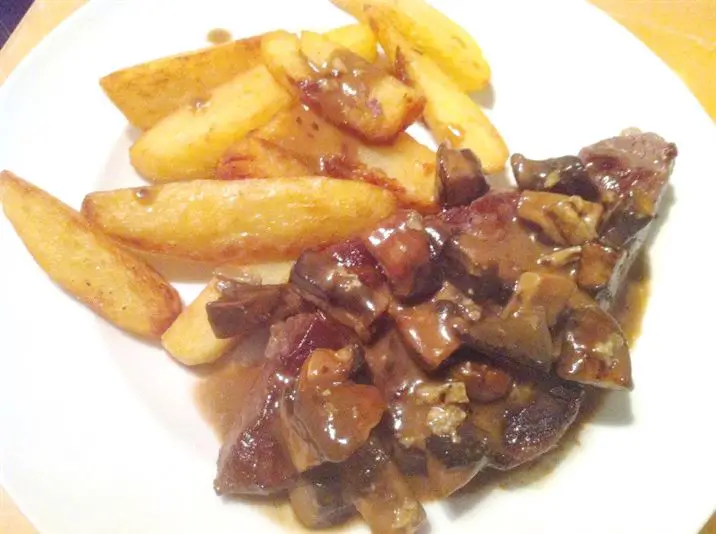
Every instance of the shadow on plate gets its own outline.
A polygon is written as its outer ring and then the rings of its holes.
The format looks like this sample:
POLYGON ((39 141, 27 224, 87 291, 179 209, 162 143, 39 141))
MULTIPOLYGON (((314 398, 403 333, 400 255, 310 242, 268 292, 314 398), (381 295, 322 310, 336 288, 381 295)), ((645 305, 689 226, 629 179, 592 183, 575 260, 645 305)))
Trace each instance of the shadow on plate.
POLYGON ((129 124, 125 127, 125 134, 127 139, 133 144, 140 138, 143 133, 143 131, 129 124))
MULTIPOLYGON (((251 507, 277 524, 286 532, 312 534, 318 532, 327 534, 332 533, 342 533, 363 524, 361 518, 356 514, 343 523, 327 528, 309 529, 302 525, 294 513, 286 494, 280 494, 276 496, 265 497, 257 496, 225 496, 221 498, 225 504, 243 505, 251 507)), ((430 528, 426 525, 426 529, 421 528, 416 534, 430 534, 430 528)))
POLYGON ((211 279, 216 266, 212 264, 203 263, 186 260, 170 258, 147 253, 141 253, 141 256, 160 273, 166 278, 173 282, 201 282, 208 283, 211 279))
POLYGON ((601 426, 627 426, 633 423, 634 419, 632 408, 631 393, 623 391, 613 391, 611 392, 597 392, 602 398, 598 400, 598 406, 593 410, 593 414, 588 419, 588 423, 601 426))
POLYGON ((491 109, 494 107, 496 100, 495 92, 493 87, 490 83, 486 88, 480 91, 470 93, 470 98, 474 101, 481 107, 487 109, 491 109))
MULTIPOLYGON (((670 211, 676 202, 676 198, 673 185, 669 184, 664 191, 659 210, 658 215, 652 223, 643 248, 645 250, 650 250, 662 227, 668 219, 670 211)), ((677 155, 676 165, 678 169, 678 157, 677 155)))
POLYGON ((515 188, 515 182, 513 178, 511 169, 509 167, 509 162, 506 167, 502 170, 498 172, 490 174, 486 177, 491 188, 498 189, 511 188, 515 188))

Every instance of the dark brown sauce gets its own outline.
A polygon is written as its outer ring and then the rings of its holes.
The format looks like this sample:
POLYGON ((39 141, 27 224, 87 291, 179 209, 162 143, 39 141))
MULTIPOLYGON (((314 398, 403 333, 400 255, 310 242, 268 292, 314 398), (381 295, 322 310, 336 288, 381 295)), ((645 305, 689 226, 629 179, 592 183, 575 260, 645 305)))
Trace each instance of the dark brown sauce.
POLYGON ((354 170, 360 166, 358 155, 358 142, 352 137, 343 135, 341 131, 329 124, 316 113, 301 106, 297 106, 289 112, 274 119, 271 128, 265 128, 258 136, 294 156, 315 173, 351 177, 354 170))
POLYGON ((641 332, 642 321, 650 293, 650 270, 648 258, 643 252, 637 257, 628 274, 627 284, 624 288, 613 309, 613 314, 622 327, 631 347, 633 347, 641 332))
POLYGON ((312 77, 300 84, 303 100, 310 105, 317 107, 332 123, 350 127, 360 114, 356 110, 369 110, 374 117, 380 117, 383 113, 380 102, 371 96, 371 89, 379 84, 389 74, 350 51, 336 50, 323 65, 312 65, 314 73, 312 77))
POLYGON ((195 389, 195 399, 201 415, 211 427, 220 439, 224 439, 234 422, 239 411, 237 408, 244 404, 250 393, 253 384, 261 369, 261 365, 247 365, 234 361, 230 362, 216 368, 200 379, 195 389))
POLYGON ((216 28, 209 31, 206 37, 207 41, 214 45, 218 45, 226 43, 232 40, 232 34, 228 30, 221 28, 216 28))
POLYGON ((339 129, 326 121, 315 112, 299 104, 285 113, 277 115, 270 124, 254 132, 255 136, 295 159, 305 167, 309 173, 347 179, 360 180, 387 188, 400 196, 405 189, 393 178, 377 167, 369 167, 361 161, 361 152, 365 149, 356 137, 344 135, 339 129))
MULTIPOLYGON (((483 470, 461 490, 443 501, 450 507, 464 508, 479 501, 482 497, 495 489, 513 489, 540 482, 554 471, 575 446, 579 446, 580 432, 599 410, 606 393, 600 390, 589 389, 578 419, 569 429, 557 447, 535 461, 506 472, 490 469, 483 470)), ((248 364, 236 359, 231 359, 224 363, 216 364, 200 378, 195 391, 195 400, 202 416, 221 439, 228 433, 238 412, 236 408, 245 402, 261 366, 256 364, 248 364)), ((632 347, 640 332, 642 319, 649 295, 649 259, 642 253, 630 270, 625 288, 613 311, 623 328, 632 347)), ((260 508, 273 520, 291 532, 314 532, 299 524, 285 496, 266 499, 239 499, 260 508)), ((347 523, 323 530, 329 532, 339 532, 356 523, 357 516, 347 523)), ((428 492, 422 491, 421 500, 433 500, 428 492)), ((420 481, 413 480, 411 485, 417 490, 420 486, 420 481)))
POLYGON ((149 187, 142 187, 134 189, 134 196, 137 200, 139 202, 143 204, 152 204, 155 199, 157 192, 156 190, 149 187))
MULTIPOLYGON (((231 359, 227 362, 214 364, 199 379, 194 392, 195 401, 202 417, 214 431, 219 439, 223 440, 232 426, 238 413, 237 406, 241 406, 250 394, 253 383, 261 368, 260 364, 243 363, 237 359, 231 359)), ((259 509, 272 520, 283 527, 287 531, 301 533, 316 532, 303 526, 296 517, 285 495, 269 498, 238 498, 234 500, 259 509)), ((357 516, 347 522, 328 529, 321 529, 322 532, 338 532, 357 523, 357 516)))

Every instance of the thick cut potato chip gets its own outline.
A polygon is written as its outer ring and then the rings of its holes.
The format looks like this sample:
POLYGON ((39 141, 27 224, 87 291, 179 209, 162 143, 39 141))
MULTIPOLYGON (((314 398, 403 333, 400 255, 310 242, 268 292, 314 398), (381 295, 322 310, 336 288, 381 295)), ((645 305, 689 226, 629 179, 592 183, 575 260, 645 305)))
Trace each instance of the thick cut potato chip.
POLYGON ((202 261, 256 263, 294 259, 304 249, 339 241, 363 231, 393 212, 396 204, 393 195, 379 187, 356 181, 310 177, 299 178, 222 181, 217 180, 178 182, 158 186, 91 193, 84 200, 82 211, 89 220, 123 244, 149 252, 202 261))
MULTIPOLYGON (((149 129, 162 119, 179 108, 206 100, 213 89, 229 81, 237 75, 262 63, 261 48, 261 35, 191 52, 158 59, 114 72, 100 79, 100 85, 110 99, 132 125, 143 130, 149 129)), ((364 24, 352 24, 331 30, 325 34, 330 40, 351 50, 372 63, 377 57, 376 38, 369 26, 364 24)))
POLYGON ((373 143, 390 143, 420 116, 425 102, 416 91, 385 71, 367 62, 346 48, 335 44, 318 33, 301 32, 301 52, 311 64, 324 70, 311 78, 299 81, 300 96, 302 101, 317 110, 330 122, 348 130, 373 143))
POLYGON ((178 294, 159 274, 145 263, 91 227, 77 212, 42 190, 6 171, 0 174, 0 199, 5 213, 34 259, 53 281, 97 313, 124 330, 146 338, 158 339, 174 320, 182 309, 178 294))
POLYGON ((320 174, 313 170, 287 151, 272 143, 267 141, 252 133, 244 139, 231 146, 223 156, 217 169, 216 178, 222 180, 231 180, 249 178, 267 178, 308 176, 314 174, 320 174))
POLYGON ((422 211, 434 211, 437 207, 437 182, 435 170, 435 154, 405 133, 400 134, 392 145, 370 145, 328 123, 312 111, 299 105, 280 113, 270 122, 230 148, 224 156, 217 172, 217 178, 226 179, 302 176, 316 174, 365 181, 386 187, 394 193, 403 206, 416 208, 422 211))
POLYGON ((404 53, 399 50, 398 69, 405 73, 407 80, 422 91, 427 101, 423 115, 426 124, 439 143, 449 141, 453 147, 470 149, 479 157, 486 172, 493 173, 503 170, 509 154, 507 146, 498 131, 476 103, 458 87, 429 58, 407 49, 404 53))
POLYGON ((371 7, 367 10, 372 25, 386 54, 395 60, 395 70, 397 75, 418 89, 427 98, 423 115, 424 121, 438 142, 449 141, 454 148, 469 148, 479 157, 486 172, 491 173, 504 169, 508 154, 508 149, 500 134, 477 104, 466 94, 428 57, 414 50, 403 36, 383 19, 373 18, 373 11, 371 7))
POLYGON ((386 143, 392 141, 420 115, 424 104, 422 97, 413 89, 356 54, 319 34, 304 31, 300 40, 286 32, 275 32, 265 37, 262 44, 262 52, 267 66, 276 79, 286 87, 292 87, 298 97, 331 123, 374 143, 386 143))
POLYGON ((392 145, 376 145, 362 144, 357 147, 357 159, 369 168, 378 168, 399 184, 401 189, 395 195, 408 207, 413 207, 423 211, 435 211, 438 207, 438 185, 436 171, 436 156, 434 152, 418 142, 406 133, 401 133, 395 140, 392 145))
POLYGON ((331 30, 323 34, 329 40, 350 50, 359 55, 367 61, 373 63, 377 57, 377 38, 368 24, 352 24, 331 30))
POLYGON ((261 63, 261 36, 256 36, 192 52, 159 59, 117 71, 102 78, 100 84, 106 94, 132 125, 144 130, 149 129, 162 119, 177 109, 206 99, 214 88, 229 81, 237 75, 261 63))
POLYGON ((162 120, 142 135, 130 150, 130 159, 138 173, 149 180, 159 182, 213 178, 219 159, 229 146, 241 139, 249 132, 265 124, 279 111, 290 106, 293 100, 292 96, 278 84, 266 68, 262 65, 243 73, 213 90, 208 100, 181 108, 162 120))
POLYGON ((422 55, 407 38, 404 37, 388 20, 381 17, 381 10, 372 4, 365 8, 365 15, 379 42, 385 54, 385 60, 388 64, 390 69, 401 79, 405 80, 405 73, 396 69, 397 52, 400 50, 404 51, 411 50, 420 55, 422 55))
POLYGON ((467 31, 423 0, 330 0, 337 6, 363 21, 368 21, 367 10, 373 10, 373 16, 391 25, 405 37, 417 51, 428 56, 447 74, 452 78, 462 91, 469 92, 481 90, 488 85, 491 75, 491 70, 479 46, 467 31))
POLYGON ((249 281, 258 284, 280 284, 288 282, 293 262, 274 263, 236 266, 232 265, 223 265, 216 269, 214 277, 191 304, 187 306, 161 338, 162 345, 169 354, 184 365, 192 366, 212 363, 235 348, 243 337, 217 339, 209 322, 206 307, 207 303, 219 300, 220 294, 216 284, 220 277, 225 277, 249 281))
POLYGON ((169 354, 177 360, 186 365, 192 366, 214 362, 238 344, 239 338, 221 339, 216 338, 207 317, 206 306, 209 302, 216 301, 221 295, 215 285, 216 277, 207 286, 191 304, 185 308, 161 338, 162 345, 169 354))
POLYGON ((295 81, 310 78, 314 72, 301 53, 300 39, 295 35, 283 30, 278 30, 267 34, 262 40, 261 49, 263 61, 273 76, 287 89, 291 91, 295 90, 295 81))

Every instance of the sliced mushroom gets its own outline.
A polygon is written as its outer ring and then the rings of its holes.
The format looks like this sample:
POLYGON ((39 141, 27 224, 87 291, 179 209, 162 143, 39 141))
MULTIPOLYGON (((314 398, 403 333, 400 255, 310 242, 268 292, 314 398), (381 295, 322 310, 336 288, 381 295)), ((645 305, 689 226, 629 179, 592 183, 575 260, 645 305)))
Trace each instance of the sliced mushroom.
POLYGON ((481 162, 470 149, 450 149, 446 143, 442 143, 439 147, 437 153, 437 171, 439 179, 442 206, 451 207, 466 205, 489 192, 489 185, 483 172, 481 162))
POLYGON ((537 263, 541 266, 559 271, 565 272, 565 269, 571 268, 572 266, 580 261, 582 250, 582 246, 572 246, 574 247, 562 248, 550 253, 544 255, 540 257, 537 263))
POLYGON ((309 251, 302 254, 292 269, 290 280, 301 296, 318 307, 337 321, 353 329, 364 340, 369 340, 372 335, 374 324, 387 310, 391 299, 381 273, 375 261, 360 241, 355 240, 319 251, 309 251))
POLYGON ((601 218, 603 209, 600 204, 589 202, 578 196, 568 196, 542 192, 524 191, 521 197, 518 208, 518 213, 520 218, 537 226, 544 235, 552 242, 558 245, 580 245, 586 242, 594 240, 598 237, 597 229, 601 218))
MULTIPOLYGON (((425 497, 429 499, 440 499, 450 496, 470 482, 482 469, 488 465, 488 457, 483 453, 474 457, 474 461, 470 462, 464 457, 455 458, 454 467, 448 466, 453 460, 443 457, 439 459, 431 453, 428 453, 426 462, 428 477, 430 484, 428 488, 423 485, 419 486, 425 493, 425 497)), ((471 427, 468 431, 477 436, 471 427)), ((463 428, 468 429, 468 424, 464 424, 463 428)))
POLYGON ((411 301, 425 297, 436 291, 440 285, 439 268, 433 257, 430 236, 425 230, 421 216, 416 212, 403 210, 382 222, 379 227, 365 237, 365 245, 382 268, 389 283, 394 296, 405 301, 411 301))
POLYGON ((427 450, 430 438, 450 438, 444 440, 432 441, 432 453, 438 458, 462 458, 467 462, 473 462, 475 458, 481 456, 481 444, 475 441, 454 439, 460 433, 459 428, 466 416, 466 406, 469 400, 464 383, 457 381, 441 381, 430 377, 418 365, 416 360, 397 332, 389 331, 372 346, 366 350, 366 361, 373 379, 388 404, 388 416, 385 422, 389 434, 394 441, 394 449, 400 465, 412 474, 426 472, 427 450))
POLYGON ((391 459, 388 453, 378 439, 372 438, 369 442, 348 460, 341 465, 342 475, 348 498, 355 506, 368 525, 372 532, 390 534, 413 534, 426 521, 426 515, 424 509, 414 495, 407 482, 391 459))
POLYGON ((617 321, 610 314, 595 305, 577 308, 572 311, 565 327, 560 356, 556 366, 556 373, 564 379, 610 389, 633 389, 629 348, 627 340, 617 321))
POLYGON ((311 354, 304 364, 294 389, 292 404, 292 420, 288 423, 300 429, 320 460, 335 463, 345 460, 366 442, 372 430, 380 421, 386 407, 379 392, 374 386, 354 383, 349 377, 356 364, 356 349, 350 346, 337 351, 325 349, 318 349, 311 354))
POLYGON ((548 327, 554 327, 566 309, 569 301, 577 288, 574 282, 568 277, 556 274, 532 272, 526 272, 519 278, 513 295, 503 311, 503 317, 538 308, 544 311, 548 327))
POLYGON ((554 247, 535 239, 531 230, 518 222, 518 204, 520 197, 519 192, 491 192, 464 208, 456 208, 441 215, 441 220, 453 229, 453 234, 444 249, 450 268, 469 277, 474 290, 474 295, 469 293, 469 288, 460 287, 472 297, 485 295, 489 298, 498 300, 511 294, 513 285, 523 272, 534 269, 541 257, 554 252, 554 247))
POLYGON ((575 156, 565 156, 557 158, 542 160, 531 160, 520 154, 514 154, 510 160, 513 172, 519 188, 523 190, 544 191, 568 195, 577 195, 589 201, 597 201, 599 197, 599 190, 591 180, 580 159, 575 156))
POLYGON ((506 316, 494 315, 487 315, 470 327, 467 337, 470 346, 481 352, 499 360, 505 358, 533 367, 548 370, 555 359, 553 343, 545 311, 539 307, 530 309, 522 309, 506 316))
POLYGON ((481 309, 476 303, 462 293, 449 282, 445 282, 442 288, 430 301, 413 306, 393 305, 390 311, 398 330, 406 342, 420 357, 423 364, 429 369, 436 368, 462 345, 464 336, 474 322, 478 321, 481 315, 481 309))
POLYGON ((633 262, 632 257, 627 251, 616 250, 599 243, 587 243, 583 247, 577 273, 577 283, 581 289, 593 296, 603 307, 608 308, 614 301, 619 292, 630 267, 633 262))
POLYGON ((466 360, 458 363, 450 368, 449 375, 453 380, 464 382, 466 388, 466 392, 471 402, 481 403, 487 403, 495 401, 505 397, 509 394, 513 385, 513 379, 508 373, 501 369, 484 363, 466 360))
POLYGON ((349 502, 344 499, 343 490, 339 468, 332 464, 325 464, 318 469, 303 474, 299 479, 296 485, 289 492, 289 499, 295 515, 304 526, 314 529, 325 528, 343 523, 356 513, 355 507, 349 502))
POLYGON ((231 338, 248 333, 256 328, 266 324, 281 320, 304 311, 309 311, 309 307, 288 284, 274 285, 255 285, 243 283, 223 278, 218 282, 222 294, 219 299, 208 303, 206 307, 209 322, 216 337, 220 339, 231 338))

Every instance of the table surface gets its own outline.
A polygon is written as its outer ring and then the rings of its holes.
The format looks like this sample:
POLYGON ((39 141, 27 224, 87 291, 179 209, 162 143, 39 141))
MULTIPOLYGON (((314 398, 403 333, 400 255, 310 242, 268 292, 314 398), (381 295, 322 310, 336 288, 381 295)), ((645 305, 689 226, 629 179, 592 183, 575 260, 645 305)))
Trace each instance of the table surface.
MULTIPOLYGON (((716 0, 590 0, 634 33, 678 73, 714 120, 716 120, 716 0)), ((12 70, 37 43, 59 23, 88 0, 36 0, 0 53, 0 85, 5 80, 12 70)), ((33 534, 37 532, 17 508, 0 486, 0 532, 6 534, 33 534)), ((716 534, 716 513, 704 528, 701 534, 716 534)))

